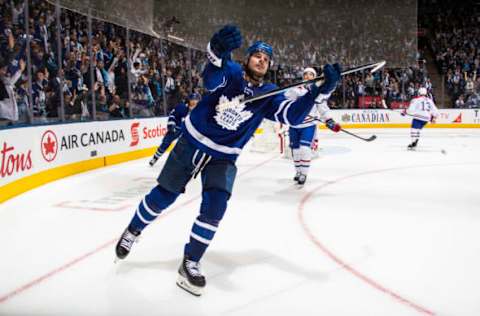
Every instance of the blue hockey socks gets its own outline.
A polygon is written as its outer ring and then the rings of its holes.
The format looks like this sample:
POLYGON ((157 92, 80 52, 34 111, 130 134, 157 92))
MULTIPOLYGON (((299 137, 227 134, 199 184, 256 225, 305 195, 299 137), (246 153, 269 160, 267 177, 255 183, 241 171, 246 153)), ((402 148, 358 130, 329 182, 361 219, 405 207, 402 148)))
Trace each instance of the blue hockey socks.
POLYGON ((225 212, 227 206, 227 202, 230 196, 229 192, 218 190, 210 190, 203 192, 202 197, 203 197, 199 216, 196 219, 192 227, 189 243, 185 245, 184 253, 191 260, 197 262, 200 260, 213 238, 217 230, 219 224, 225 212))
POLYGON ((157 186, 152 189, 150 193, 146 195, 140 203, 136 210, 135 214, 131 221, 129 225, 129 230, 132 232, 138 232, 142 231, 145 227, 154 221, 163 210, 169 206, 175 201, 179 194, 170 192, 166 190, 159 186, 157 186))

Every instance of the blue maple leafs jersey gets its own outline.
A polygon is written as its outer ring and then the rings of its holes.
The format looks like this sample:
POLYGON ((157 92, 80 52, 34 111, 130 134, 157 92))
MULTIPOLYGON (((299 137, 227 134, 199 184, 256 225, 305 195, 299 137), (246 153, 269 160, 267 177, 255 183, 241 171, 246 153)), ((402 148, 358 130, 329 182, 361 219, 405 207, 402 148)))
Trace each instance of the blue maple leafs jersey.
POLYGON ((220 67, 216 66, 210 62, 206 67, 203 73, 204 87, 209 91, 185 119, 184 135, 193 144, 214 158, 235 160, 241 152, 243 147, 250 139, 264 118, 288 125, 295 125, 300 124, 313 107, 314 101, 318 94, 318 87, 314 86, 304 95, 294 100, 287 99, 282 93, 256 101, 244 104, 241 102, 244 98, 265 93, 278 87, 273 84, 262 84, 256 87, 244 79, 244 73, 242 67, 237 63, 230 60, 224 60, 220 67))

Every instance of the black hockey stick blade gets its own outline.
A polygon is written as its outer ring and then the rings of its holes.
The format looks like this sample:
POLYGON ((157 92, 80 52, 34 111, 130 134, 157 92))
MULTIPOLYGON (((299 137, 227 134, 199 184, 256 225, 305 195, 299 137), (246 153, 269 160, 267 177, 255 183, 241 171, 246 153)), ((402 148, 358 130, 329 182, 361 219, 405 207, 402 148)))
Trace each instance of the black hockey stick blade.
POLYGON ((370 142, 376 139, 378 137, 375 135, 371 135, 370 137, 366 138, 363 137, 346 130, 342 128, 340 130, 343 132, 355 137, 364 141, 369 142, 370 142))
MULTIPOLYGON (((378 137, 375 135, 371 135, 370 137, 366 138, 363 137, 349 131, 342 128, 340 128, 340 132, 341 131, 352 136, 367 142, 370 142, 376 139, 378 137)), ((320 122, 324 124, 326 122, 317 117, 310 117, 310 121, 308 122, 316 121, 320 122)))

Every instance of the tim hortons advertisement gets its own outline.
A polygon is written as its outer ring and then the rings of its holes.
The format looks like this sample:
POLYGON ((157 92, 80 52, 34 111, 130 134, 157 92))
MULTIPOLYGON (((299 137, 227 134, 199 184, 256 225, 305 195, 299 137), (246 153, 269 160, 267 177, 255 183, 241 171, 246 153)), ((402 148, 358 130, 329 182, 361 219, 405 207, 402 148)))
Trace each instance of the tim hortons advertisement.
POLYGON ((36 151, 31 140, 31 136, 24 133, 25 129, 16 130, 0 131, 0 186, 16 179, 23 177, 28 174, 32 173, 35 168, 35 157, 36 151))
POLYGON ((158 146, 166 132, 167 118, 144 119, 113 121, 78 123, 0 130, 0 187, 15 180, 41 171, 68 164, 86 160, 158 146))

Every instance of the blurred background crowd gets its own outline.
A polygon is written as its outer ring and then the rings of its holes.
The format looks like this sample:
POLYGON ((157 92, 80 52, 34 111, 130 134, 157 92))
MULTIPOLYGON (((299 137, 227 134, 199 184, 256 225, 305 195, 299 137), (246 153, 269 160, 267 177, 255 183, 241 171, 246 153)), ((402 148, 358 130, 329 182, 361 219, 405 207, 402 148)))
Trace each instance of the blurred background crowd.
MULTIPOLYGON (((205 45, 207 41, 189 38, 190 30, 207 18, 208 11, 195 11, 188 20, 174 16, 161 20, 162 28, 156 26, 159 36, 135 31, 57 6, 44 0, 15 1, 11 0, 0 0, 0 126, 61 121, 94 120, 165 115, 191 92, 203 93, 201 73, 207 62, 204 51, 199 42, 205 45), (173 37, 175 27, 181 25, 185 28, 173 37)), ((469 0, 465 7, 459 8, 451 4, 423 0, 418 3, 418 28, 413 41, 411 36, 397 34, 397 40, 373 41, 371 45, 360 45, 342 32, 341 24, 348 22, 337 18, 339 34, 323 42, 304 42, 302 50, 292 50, 289 37, 301 36, 301 32, 314 32, 311 25, 321 26, 328 17, 323 16, 318 20, 301 19, 303 27, 292 34, 268 24, 268 19, 250 19, 253 26, 244 33, 246 46, 261 36, 248 30, 259 28, 280 39, 275 48, 275 63, 269 72, 269 79, 281 87, 300 80, 303 67, 314 66, 320 71, 320 66, 326 62, 339 61, 346 67, 377 61, 376 56, 383 56, 391 66, 404 57, 408 65, 401 67, 388 67, 374 74, 360 73, 345 76, 329 102, 333 109, 380 108, 383 101, 391 108, 405 108, 421 86, 426 87, 440 108, 459 107, 480 108, 480 16, 479 7, 469 0), (356 50, 362 51, 357 56, 347 53, 356 50)), ((360 32, 354 38, 364 39, 366 28, 378 25, 389 25, 377 31, 380 37, 406 29, 398 20, 391 19, 391 24, 381 20, 383 15, 379 15, 361 28, 352 27, 360 32)), ((211 17, 210 24, 221 25, 229 21, 211 17)), ((207 36, 211 36, 212 32, 198 32, 207 36)), ((286 18, 283 23, 288 26, 291 21, 286 18)))

